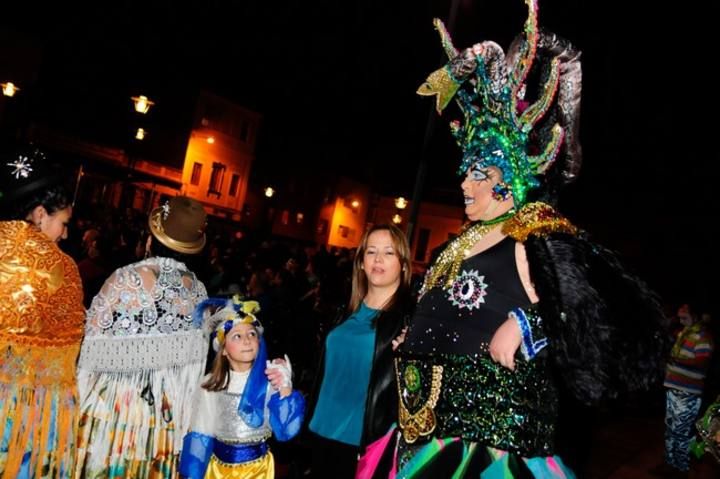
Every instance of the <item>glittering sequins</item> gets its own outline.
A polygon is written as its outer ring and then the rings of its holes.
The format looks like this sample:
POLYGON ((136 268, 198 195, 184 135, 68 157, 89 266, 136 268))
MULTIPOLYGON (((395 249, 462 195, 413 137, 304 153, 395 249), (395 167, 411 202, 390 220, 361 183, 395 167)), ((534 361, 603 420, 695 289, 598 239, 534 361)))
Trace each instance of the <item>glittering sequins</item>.
POLYGON ((484 280, 484 275, 480 275, 475 269, 468 271, 463 271, 461 275, 456 278, 452 285, 448 290, 449 299, 453 305, 461 309, 466 308, 469 310, 479 307, 485 300, 487 285, 484 280))
POLYGON ((577 234, 577 228, 547 204, 539 202, 526 204, 513 218, 503 224, 503 233, 511 237, 520 242, 524 242, 530 234, 540 236, 544 236, 553 233, 565 233, 573 235, 577 234))
MULTIPOLYGON (((413 397, 430 398, 432 391, 432 367, 443 366, 442 385, 438 400, 433 410, 437 425, 432 436, 437 438, 458 437, 525 456, 548 455, 553 453, 554 424, 557 418, 557 393, 549 374, 545 360, 539 357, 529 363, 518 358, 515 371, 507 369, 492 361, 487 354, 467 355, 437 354, 420 357, 416 355, 400 357, 397 364, 398 371, 406 371, 409 363, 422 370, 421 390, 412 394, 401 381, 400 395, 406 408, 413 412, 406 398, 413 397)), ((419 401, 419 406, 425 401, 419 401)))
POLYGON ((410 392, 416 392, 420 387, 420 374, 416 366, 409 364, 406 368, 403 376, 405 385, 410 392))
POLYGON ((466 229, 444 249, 432 267, 427 273, 419 295, 421 297, 433 288, 443 283, 445 287, 450 287, 454 278, 458 275, 462 261, 469 256, 470 250, 478 241, 508 218, 514 214, 514 209, 507 214, 503 215, 489 222, 472 224, 466 229))
MULTIPOLYGON (((427 437, 435 431, 437 422, 434 410, 440 395, 442 385, 443 365, 423 364, 424 374, 411 362, 404 369, 403 378, 397 376, 398 392, 401 399, 399 403, 398 422, 404 439, 409 445, 415 442, 420 438, 427 437), (428 391, 427 400, 422 400, 422 394, 416 394, 408 388, 402 388, 401 384, 409 382, 414 384, 416 393, 423 384, 427 387, 423 388, 428 391), (409 372, 412 378, 406 377, 409 372), (429 383, 429 391, 427 386, 429 383)), ((400 376, 400 368, 396 360, 395 368, 396 374, 400 376)))

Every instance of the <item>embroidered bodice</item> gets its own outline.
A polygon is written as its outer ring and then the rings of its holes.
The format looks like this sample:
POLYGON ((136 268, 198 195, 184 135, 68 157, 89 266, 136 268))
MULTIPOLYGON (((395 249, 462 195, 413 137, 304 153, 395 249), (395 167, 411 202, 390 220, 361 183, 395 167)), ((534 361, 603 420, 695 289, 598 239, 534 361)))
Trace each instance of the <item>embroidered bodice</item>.
POLYGON ((205 287, 184 264, 169 258, 158 257, 144 260, 118 269, 108 279, 102 289, 94 299, 87 314, 86 333, 82 346, 78 367, 84 370, 130 372, 153 370, 205 362, 207 350, 207 340, 201 325, 193 325, 192 314, 197 304, 207 298, 205 287))
POLYGON ((169 258, 156 257, 144 260, 118 269, 108 279, 102 289, 93 300, 87 315, 86 336, 104 335, 115 336, 164 334, 192 330, 192 313, 197 303, 206 298, 207 294, 204 286, 184 264, 169 258))

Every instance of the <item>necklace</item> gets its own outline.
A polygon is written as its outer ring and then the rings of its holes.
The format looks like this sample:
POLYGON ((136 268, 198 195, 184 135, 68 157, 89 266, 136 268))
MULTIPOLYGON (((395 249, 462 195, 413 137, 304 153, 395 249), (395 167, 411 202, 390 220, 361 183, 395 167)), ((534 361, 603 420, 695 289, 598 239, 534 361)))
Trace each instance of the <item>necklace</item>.
POLYGON ((420 296, 441 283, 441 279, 445 277, 444 286, 448 289, 452 284, 452 282, 459 272, 461 262, 468 256, 472 247, 482 238, 499 224, 505 221, 511 217, 516 213, 513 208, 506 213, 488 221, 474 223, 470 225, 454 240, 446 247, 430 269, 420 292, 420 296))

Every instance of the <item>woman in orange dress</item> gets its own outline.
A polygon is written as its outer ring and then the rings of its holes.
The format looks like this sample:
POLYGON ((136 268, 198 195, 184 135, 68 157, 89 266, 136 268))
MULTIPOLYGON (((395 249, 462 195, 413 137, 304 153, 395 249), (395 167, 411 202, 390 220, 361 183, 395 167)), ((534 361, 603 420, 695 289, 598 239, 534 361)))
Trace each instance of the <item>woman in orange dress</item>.
POLYGON ((82 287, 76 263, 58 247, 57 242, 67 236, 67 225, 72 213, 70 197, 57 182, 58 175, 34 175, 26 169, 12 177, 17 171, 2 171, 3 179, 2 195, 3 219, 14 218, 0 223, 0 478, 63 478, 71 476, 74 463, 74 439, 77 423, 77 393, 75 366, 83 333, 84 311, 82 304, 82 287), (9 205, 16 209, 8 214, 9 205))

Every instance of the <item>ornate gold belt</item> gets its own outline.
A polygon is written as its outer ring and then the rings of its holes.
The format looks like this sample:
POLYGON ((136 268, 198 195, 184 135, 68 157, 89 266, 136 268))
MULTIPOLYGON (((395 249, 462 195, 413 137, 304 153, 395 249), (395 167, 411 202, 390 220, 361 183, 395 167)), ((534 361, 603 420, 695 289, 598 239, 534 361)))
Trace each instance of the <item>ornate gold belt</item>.
MULTIPOLYGON (((401 380, 397 360, 396 358, 395 364, 397 383, 399 398, 399 423, 405 442, 409 444, 413 443, 420 437, 424 437, 430 435, 435 429, 437 425, 434 409, 438 400, 442 383, 443 366, 437 365, 432 366, 432 376, 430 393, 427 401, 415 413, 411 413, 406 407, 403 398, 401 386, 401 380)), ((419 381, 419 378, 414 378, 415 381, 419 381)))

